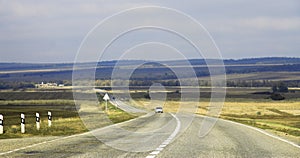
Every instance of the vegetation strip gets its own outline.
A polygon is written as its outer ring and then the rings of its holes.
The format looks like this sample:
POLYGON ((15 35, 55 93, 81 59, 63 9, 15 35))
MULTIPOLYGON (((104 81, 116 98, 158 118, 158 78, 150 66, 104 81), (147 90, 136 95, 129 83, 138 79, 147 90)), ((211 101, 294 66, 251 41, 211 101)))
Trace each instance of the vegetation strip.
MULTIPOLYGON (((29 137, 36 136, 63 136, 76 134, 81 133, 88 131, 85 127, 81 120, 75 107, 74 102, 61 100, 56 101, 54 100, 28 100, 24 101, 0 101, 0 110, 5 119, 4 122, 4 134, 0 134, 0 139, 15 138, 29 137), (20 113, 24 113, 26 116, 26 132, 23 134, 21 134, 20 127, 20 113), (41 129, 37 130, 36 125, 36 112, 39 112, 40 116, 40 128, 41 129), (51 127, 48 127, 48 111, 51 111, 53 118, 51 127)), ((137 117, 121 110, 114 106, 109 103, 108 108, 107 116, 113 123, 117 123, 129 120, 137 117)), ((101 125, 105 126, 109 124, 104 122, 101 125)), ((101 107, 104 108, 104 104, 100 104, 101 107)))

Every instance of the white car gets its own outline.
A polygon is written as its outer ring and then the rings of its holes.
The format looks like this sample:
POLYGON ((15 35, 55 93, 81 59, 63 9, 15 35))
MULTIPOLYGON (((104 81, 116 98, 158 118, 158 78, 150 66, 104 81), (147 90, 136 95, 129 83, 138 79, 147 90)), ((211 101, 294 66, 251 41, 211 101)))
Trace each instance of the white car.
POLYGON ((155 113, 163 113, 163 108, 161 107, 156 107, 155 109, 155 113))

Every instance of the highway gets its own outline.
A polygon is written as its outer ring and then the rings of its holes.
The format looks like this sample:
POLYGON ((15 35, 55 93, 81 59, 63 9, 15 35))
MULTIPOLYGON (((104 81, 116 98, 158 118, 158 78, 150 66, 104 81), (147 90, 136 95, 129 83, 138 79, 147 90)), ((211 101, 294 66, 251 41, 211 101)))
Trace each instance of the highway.
POLYGON ((20 139, 24 144, 23 146, 19 144, 14 147, 13 143, 19 142, 18 139, 1 140, 2 144, 0 147, 0 156, 13 157, 92 157, 142 157, 146 158, 161 157, 243 157, 299 157, 300 153, 300 148, 269 136, 251 128, 223 120, 219 120, 209 133, 209 134, 203 137, 199 137, 198 135, 203 119, 201 116, 196 116, 193 121, 184 132, 178 129, 183 127, 188 121, 179 115, 178 116, 169 113, 157 114, 152 114, 130 121, 121 124, 117 126, 111 126, 94 130, 95 131, 68 137, 56 137, 47 139, 42 137, 39 145, 36 137, 32 143, 24 143, 24 139, 20 139), (120 127, 137 134, 114 133, 116 127, 120 127), (5 144, 12 146, 9 148, 4 148, 5 144), (97 139, 102 139, 102 142, 97 139), (171 135, 173 136, 170 140, 171 135), (125 149, 128 151, 123 151, 125 149))
POLYGON ((146 111, 139 109, 136 108, 132 106, 128 105, 127 104, 123 102, 118 99, 112 99, 114 100, 110 100, 110 103, 115 106, 123 110, 124 111, 128 112, 129 113, 146 113, 146 111))

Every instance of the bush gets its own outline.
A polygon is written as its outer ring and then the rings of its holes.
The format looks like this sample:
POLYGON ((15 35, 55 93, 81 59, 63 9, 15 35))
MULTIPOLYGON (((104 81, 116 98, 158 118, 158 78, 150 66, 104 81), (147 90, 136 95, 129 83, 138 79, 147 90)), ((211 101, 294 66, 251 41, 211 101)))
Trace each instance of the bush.
POLYGON ((278 93, 275 93, 271 94, 271 99, 274 100, 284 100, 285 98, 285 97, 278 93))
POLYGON ((151 99, 150 95, 148 94, 150 93, 146 93, 144 96, 145 99, 151 99))
POLYGON ((259 111, 255 114, 260 115, 261 115, 261 112, 259 111))
POLYGON ((281 82, 278 87, 278 91, 281 92, 288 92, 288 88, 286 84, 282 82, 281 82))
POLYGON ((272 88, 273 93, 279 92, 284 93, 288 92, 288 87, 286 83, 282 82, 278 83, 277 85, 273 85, 272 88))

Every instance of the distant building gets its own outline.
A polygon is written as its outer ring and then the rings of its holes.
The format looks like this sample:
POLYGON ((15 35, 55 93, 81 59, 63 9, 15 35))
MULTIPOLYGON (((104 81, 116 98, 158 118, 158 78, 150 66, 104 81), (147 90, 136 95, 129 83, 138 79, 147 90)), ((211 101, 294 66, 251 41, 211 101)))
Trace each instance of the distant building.
POLYGON ((53 88, 58 86, 58 84, 57 83, 53 83, 49 82, 45 84, 44 82, 41 82, 41 84, 37 84, 35 85, 37 89, 38 88, 53 88))

